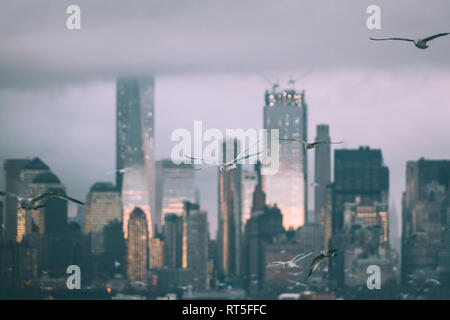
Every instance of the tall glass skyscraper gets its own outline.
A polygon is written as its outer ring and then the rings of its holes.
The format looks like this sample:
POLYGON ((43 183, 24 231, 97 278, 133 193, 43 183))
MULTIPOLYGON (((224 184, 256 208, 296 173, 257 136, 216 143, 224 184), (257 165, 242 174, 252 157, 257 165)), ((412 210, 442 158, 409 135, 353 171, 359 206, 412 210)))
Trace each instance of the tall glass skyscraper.
MULTIPOLYGON (((242 180, 241 176, 242 172, 242 165, 237 165, 236 169, 229 171, 224 171, 219 173, 218 199, 219 201, 218 216, 218 261, 219 269, 225 277, 233 277, 239 275, 240 264, 241 232, 241 214, 242 206, 241 202, 242 196, 242 180)), ((230 140, 222 144, 222 156, 223 162, 229 161, 234 158, 239 154, 239 144, 237 140, 230 140)))
POLYGON ((157 181, 155 202, 156 200, 155 213, 155 219, 154 223, 160 226, 165 220, 165 216, 168 214, 176 214, 180 216, 183 214, 183 202, 188 201, 193 202, 195 198, 195 174, 193 164, 182 164, 176 165, 169 159, 156 161, 156 181, 157 181))
POLYGON ((154 187, 154 110, 154 78, 119 78, 116 85, 117 123, 116 131, 117 137, 117 150, 116 161, 117 169, 126 169, 126 173, 116 172, 116 183, 121 194, 123 209, 123 219, 124 237, 128 238, 128 222, 130 214, 135 208, 140 208, 145 214, 148 227, 149 239, 153 235, 154 187))
MULTIPOLYGON (((287 229, 292 228, 296 229, 304 224, 307 218, 307 154, 303 144, 289 141, 280 141, 279 152, 279 171, 274 175, 265 175, 265 190, 268 203, 276 203, 283 215, 283 226, 287 229)), ((284 90, 279 92, 274 89, 272 92, 266 91, 265 95, 264 118, 264 128, 270 132, 271 129, 279 129, 279 138, 297 138, 307 141, 307 105, 305 101, 305 95, 304 91, 298 92, 294 90, 284 90)))
MULTIPOLYGON (((315 150, 315 168, 314 181, 315 213, 315 222, 318 223, 323 227, 325 227, 326 197, 327 185, 331 183, 331 149, 330 144, 319 144, 315 150)), ((329 125, 321 124, 316 127, 316 137, 315 141, 331 141, 329 135, 329 125)))

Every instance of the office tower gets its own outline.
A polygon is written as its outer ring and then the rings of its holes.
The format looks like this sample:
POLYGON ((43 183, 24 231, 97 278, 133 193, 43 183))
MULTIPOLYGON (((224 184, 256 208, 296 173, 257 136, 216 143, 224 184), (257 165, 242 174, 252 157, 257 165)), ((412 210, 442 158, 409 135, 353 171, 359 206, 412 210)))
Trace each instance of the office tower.
POLYGON ((250 218, 245 226, 243 238, 242 261, 241 277, 245 288, 249 290, 250 294, 253 296, 257 295, 263 286, 266 266, 265 261, 265 245, 278 241, 280 237, 285 232, 282 221, 283 217, 279 209, 275 206, 264 206, 263 210, 259 211, 250 218))
POLYGON ((417 272, 425 273, 427 277, 445 281, 445 268, 442 259, 445 255, 447 222, 447 214, 450 209, 450 168, 450 160, 427 160, 422 158, 417 161, 408 161, 406 167, 406 188, 403 196, 402 219, 402 281, 407 283, 408 277, 417 272))
POLYGON ((296 230, 295 236, 296 242, 301 243, 303 246, 305 251, 309 251, 318 252, 324 249, 324 229, 321 224, 316 222, 312 223, 309 222, 296 230))
MULTIPOLYGON (((219 183, 218 198, 219 202, 218 213, 218 264, 220 272, 227 278, 231 278, 239 274, 240 247, 241 233, 241 211, 242 207, 241 200, 242 195, 241 186, 242 181, 241 176, 241 165, 237 165, 235 170, 219 172, 219 183)), ((221 159, 225 162, 232 160, 240 153, 237 140, 229 140, 222 143, 222 152, 221 159)))
POLYGON ((164 244, 165 243, 158 238, 154 238, 149 240, 149 268, 152 269, 160 269, 164 266, 163 262, 164 254, 163 250, 164 244))
POLYGON ((389 230, 388 211, 388 207, 386 203, 361 203, 358 197, 355 202, 351 203, 349 202, 345 203, 344 216, 344 230, 348 230, 356 225, 363 228, 369 228, 375 231, 377 235, 376 239, 379 247, 387 248, 389 244, 389 230))
POLYGON ((86 199, 85 210, 85 234, 91 236, 91 249, 93 254, 99 254, 104 253, 105 249, 104 244, 104 229, 110 222, 115 220, 120 222, 122 217, 122 211, 120 194, 116 187, 112 183, 106 182, 97 182, 91 187, 86 199))
POLYGON ((384 164, 381 150, 377 149, 371 149, 368 147, 359 147, 359 149, 343 149, 335 150, 334 171, 335 178, 333 185, 333 217, 332 226, 333 232, 341 230, 343 226, 344 211, 346 202, 353 203, 358 198, 361 203, 388 203, 389 183, 389 170, 384 164))
MULTIPOLYGON (((387 216, 389 193, 389 170, 384 164, 381 150, 367 147, 360 147, 356 149, 343 149, 335 150, 334 169, 334 183, 330 186, 332 215, 332 235, 329 241, 329 248, 345 248, 349 251, 356 252, 361 249, 365 255, 369 256, 381 254, 386 255, 391 254, 385 250, 379 251, 379 249, 384 247, 380 245, 380 228, 387 228, 387 216), (378 225, 373 227, 367 222, 373 219, 378 225), (345 213, 347 206, 347 222, 345 213)), ((344 270, 353 268, 358 255, 356 253, 354 258, 340 256, 329 262, 330 280, 336 281, 339 286, 346 285, 347 276, 344 270)), ((383 234, 387 237, 387 231, 383 234)))
POLYGON ((121 222, 117 220, 112 220, 105 226, 103 230, 104 236, 104 255, 106 258, 108 268, 111 275, 118 274, 125 274, 126 259, 127 253, 126 242, 124 238, 123 227, 121 222))
POLYGON ((246 222, 251 216, 253 201, 253 199, 255 188, 258 184, 258 176, 257 172, 253 171, 243 170, 242 173, 242 211, 241 220, 242 232, 246 222))
POLYGON ((204 289, 207 287, 208 263, 208 231, 207 212, 200 209, 199 205, 187 201, 184 203, 183 224, 183 269, 192 269, 194 277, 194 289, 204 289))
MULTIPOLYGON (((315 149, 315 167, 314 182, 311 184, 314 186, 315 208, 315 222, 324 226, 325 222, 326 200, 326 191, 327 185, 331 183, 331 148, 330 144, 319 144, 315 149)), ((331 141, 329 134, 329 126, 322 124, 316 127, 316 137, 315 141, 331 141)))
POLYGON ((152 236, 153 232, 154 190, 155 173, 154 166, 154 109, 153 94, 154 82, 153 78, 121 78, 117 79, 116 111, 117 121, 116 128, 117 140, 116 144, 117 152, 116 165, 118 169, 127 169, 126 173, 116 172, 116 184, 122 196, 123 216, 123 225, 125 238, 128 238, 128 220, 131 213, 137 208, 144 212, 148 225, 147 229, 149 240, 152 236))
MULTIPOLYGON (((29 163, 29 159, 9 159, 4 162, 4 190, 16 194, 20 194, 21 188, 21 179, 20 175, 21 171, 26 164, 29 163)), ((17 210, 17 202, 15 198, 11 197, 4 197, 4 223, 5 241, 16 241, 17 237, 17 217, 18 219, 17 210)))
POLYGON ((156 190, 156 195, 155 199, 156 203, 155 214, 156 223, 159 227, 164 221, 166 214, 173 213, 181 216, 183 213, 183 201, 194 201, 195 195, 195 174, 193 164, 182 164, 176 165, 169 159, 156 161, 156 175, 157 179, 156 190))
MULTIPOLYGON (((279 141, 279 171, 274 175, 269 175, 265 176, 265 190, 268 203, 276 203, 283 214, 283 222, 286 229, 292 228, 296 229, 307 221, 307 154, 303 144, 289 141, 279 141)), ((273 92, 266 91, 265 95, 264 118, 264 128, 269 131, 272 129, 279 129, 279 138, 297 138, 307 142, 307 105, 305 101, 305 95, 304 91, 298 92, 294 90, 284 90, 281 92, 271 91, 273 92)))
POLYGON ((168 214, 165 216, 164 231, 164 265, 170 268, 182 268, 182 246, 183 224, 183 217, 176 214, 168 214))
POLYGON ((128 231, 129 236, 127 239, 127 276, 130 281, 138 281, 147 282, 148 242, 148 224, 145 212, 139 208, 135 208, 129 216, 128 231))

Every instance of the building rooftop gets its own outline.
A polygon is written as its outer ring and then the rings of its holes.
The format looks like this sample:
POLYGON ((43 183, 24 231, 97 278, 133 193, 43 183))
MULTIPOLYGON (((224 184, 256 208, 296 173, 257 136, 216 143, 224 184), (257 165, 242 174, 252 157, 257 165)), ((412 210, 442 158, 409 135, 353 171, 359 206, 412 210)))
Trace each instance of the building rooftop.
POLYGON ((50 172, 45 172, 43 173, 38 175, 33 181, 33 183, 61 183, 58 177, 54 174, 50 172))
POLYGON ((24 166, 24 169, 35 170, 48 170, 50 169, 49 166, 44 163, 40 158, 36 157, 29 162, 29 163, 24 166))
POLYGON ((117 189, 115 185, 114 185, 110 182, 96 182, 90 189, 91 192, 95 191, 96 192, 102 192, 113 191, 117 191, 117 189))

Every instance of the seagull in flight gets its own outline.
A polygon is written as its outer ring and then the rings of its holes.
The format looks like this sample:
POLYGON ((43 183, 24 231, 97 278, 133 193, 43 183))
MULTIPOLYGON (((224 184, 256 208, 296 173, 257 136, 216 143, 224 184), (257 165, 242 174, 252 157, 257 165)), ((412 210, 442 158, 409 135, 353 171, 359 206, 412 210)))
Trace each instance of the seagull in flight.
POLYGON ((130 168, 126 167, 126 168, 119 169, 115 169, 107 172, 107 174, 111 174, 116 173, 124 174, 132 170, 132 168, 130 168))
POLYGON ((312 254, 312 252, 310 252, 306 254, 301 254, 296 256, 290 260, 288 261, 280 261, 272 262, 266 266, 269 267, 280 266, 292 268, 298 267, 297 262, 298 262, 302 260, 312 254))
POLYGON ((450 33, 440 33, 429 37, 421 39, 417 39, 399 38, 371 38, 369 39, 377 41, 390 40, 397 40, 413 42, 416 47, 420 49, 424 49, 428 48, 427 42, 439 37, 445 36, 450 34, 450 33))
POLYGON ((39 204, 40 200, 41 201, 48 198, 56 197, 60 198, 77 203, 77 204, 84 205, 84 203, 80 201, 60 193, 54 192, 47 192, 35 197, 21 197, 13 193, 0 191, 0 196, 9 196, 13 197, 17 199, 17 208, 27 210, 37 210, 46 206, 47 205, 39 204))
POLYGON ((327 250, 324 250, 319 253, 321 253, 319 256, 315 257, 311 264, 310 270, 308 274, 308 278, 310 277, 313 272, 317 269, 320 264, 328 258, 335 257, 337 254, 338 249, 331 249, 327 250))
POLYGON ((209 163, 208 165, 201 168, 194 169, 197 170, 201 170, 206 169, 212 167, 219 167, 220 172, 233 170, 237 168, 237 164, 243 161, 244 160, 254 156, 256 156, 264 152, 265 151, 256 152, 258 153, 248 154, 244 154, 251 148, 249 147, 238 155, 237 157, 230 161, 224 163, 222 162, 217 162, 206 160, 202 158, 201 159, 192 157, 186 155, 184 156, 192 160, 202 160, 207 163, 209 163))
POLYGON ((279 138, 279 140, 284 141, 300 142, 301 143, 305 146, 305 149, 312 149, 316 148, 319 144, 341 144, 342 142, 343 141, 338 142, 324 141, 317 141, 309 143, 298 138, 279 138))

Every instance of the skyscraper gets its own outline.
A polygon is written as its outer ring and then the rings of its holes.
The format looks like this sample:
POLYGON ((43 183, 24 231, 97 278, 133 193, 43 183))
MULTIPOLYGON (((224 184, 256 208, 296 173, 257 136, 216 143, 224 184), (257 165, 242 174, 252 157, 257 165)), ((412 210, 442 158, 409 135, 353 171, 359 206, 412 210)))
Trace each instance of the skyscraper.
MULTIPOLYGON (((226 277, 233 277, 239 275, 240 257, 241 227, 241 212, 242 208, 241 199, 242 195, 241 186, 242 182, 241 175, 242 166, 238 164, 236 169, 229 171, 224 171, 219 173, 218 199, 219 201, 218 216, 218 265, 221 272, 226 277)), ((229 140, 222 143, 222 156, 223 162, 229 161, 235 158, 239 153, 238 140, 229 140)))
POLYGON ((183 223, 183 217, 175 214, 168 214, 165 216, 164 231, 164 265, 170 268, 182 268, 182 245, 183 223))
POLYGON ((117 152, 116 165, 118 169, 128 168, 126 173, 116 172, 116 184, 121 193, 123 209, 123 225, 125 238, 128 238, 128 222, 130 214, 136 208, 140 208, 147 217, 149 239, 153 233, 154 189, 155 172, 154 167, 154 78, 118 78, 117 83, 117 107, 117 124, 116 128, 117 140, 116 146, 117 152))
POLYGON ((159 226, 164 223, 165 215, 171 213, 176 214, 181 216, 183 213, 183 201, 189 201, 193 202, 195 197, 195 176, 193 164, 183 164, 176 165, 169 159, 156 161, 156 195, 155 199, 156 203, 155 214, 155 223, 159 226))
POLYGON ((348 276, 345 272, 353 262, 357 263, 357 250, 367 255, 377 255, 387 250, 378 251, 381 247, 386 248, 387 244, 388 226, 389 170, 384 164, 381 150, 367 147, 360 147, 356 149, 343 149, 335 150, 334 171, 334 183, 327 189, 331 194, 332 218, 332 234, 329 245, 335 248, 347 248, 354 251, 355 256, 353 260, 349 256, 342 255, 330 260, 329 268, 330 272, 330 278, 340 285, 346 285, 348 276))
POLYGON ((127 240, 127 276, 130 281, 140 281, 147 282, 148 245, 148 223, 146 220, 146 214, 139 208, 135 208, 129 216, 128 231, 129 236, 127 240))
MULTIPOLYGON (((276 203, 283 215, 283 221, 285 229, 292 228, 296 229, 307 221, 307 157, 306 150, 302 144, 289 141, 280 141, 279 158, 279 171, 274 175, 269 175, 265 176, 265 190, 268 203, 276 203)), ((264 118, 264 128, 268 130, 275 129, 279 129, 279 138, 297 138, 307 141, 307 105, 305 101, 305 95, 304 91, 300 92, 293 90, 284 90, 280 92, 272 91, 273 92, 266 91, 265 95, 264 118)))
POLYGON ((183 268, 187 268, 192 270, 194 278, 194 286, 198 289, 205 289, 207 286, 208 247, 208 229, 207 212, 200 210, 199 205, 186 201, 184 206, 183 221, 183 268))
POLYGON ((389 184, 389 170, 384 164, 381 150, 367 147, 360 147, 357 149, 343 149, 335 150, 334 170, 333 197, 333 214, 332 224, 333 232, 342 229, 344 221, 345 202, 352 203, 357 199, 362 203, 381 203, 388 204, 389 184))
POLYGON ((149 268, 152 269, 161 269, 163 266, 163 259, 164 255, 163 253, 164 243, 158 238, 151 238, 149 242, 149 268))
MULTIPOLYGON (((314 184, 313 182, 315 201, 315 222, 325 227, 326 198, 326 190, 327 186, 331 181, 331 149, 330 144, 319 144, 315 149, 315 167, 314 184)), ((329 130, 329 126, 322 124, 316 127, 316 137, 315 141, 330 141, 329 130)))
MULTIPOLYGON (((13 193, 20 194, 21 188, 21 179, 20 175, 21 171, 26 164, 29 163, 29 159, 9 159, 4 162, 4 190, 13 193)), ((12 197, 4 197, 4 225, 5 241, 16 241, 17 233, 17 200, 12 197)))
POLYGON ((446 271, 444 259, 446 248, 447 213, 450 212, 450 160, 427 160, 423 159, 416 161, 408 161, 406 168, 406 189, 403 196, 402 217, 402 278, 404 282, 408 280, 407 276, 419 271, 427 273, 427 277, 435 278, 446 281, 441 271, 446 271))
POLYGON ((253 200, 253 196, 255 188, 258 184, 258 177, 257 172, 253 171, 243 170, 242 175, 242 207, 241 222, 242 232, 244 229, 245 223, 251 216, 253 200))
MULTIPOLYGON (((30 232, 30 230, 34 229, 40 233, 50 235, 55 233, 53 232, 58 232, 57 228, 67 224, 68 216, 67 201, 58 198, 54 199, 50 198, 44 201, 46 207, 30 211, 28 217, 31 217, 31 221, 27 221, 26 233, 30 232), (50 206, 51 203, 57 206, 50 206), (49 226, 51 230, 47 230, 49 226), (59 200, 57 201, 50 201, 52 200, 59 200)), ((49 171, 47 171, 36 176, 28 186, 28 195, 35 195, 50 191, 52 189, 56 189, 60 192, 65 193, 65 188, 57 176, 49 171)))
POLYGON ((122 216, 122 212, 120 195, 118 190, 112 183, 104 182, 96 182, 91 188, 87 196, 86 202, 85 221, 85 234, 90 235, 91 237, 91 250, 93 254, 99 254, 103 253, 105 249, 104 244, 104 228, 112 221, 116 220, 121 223, 122 216))

